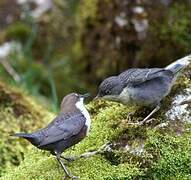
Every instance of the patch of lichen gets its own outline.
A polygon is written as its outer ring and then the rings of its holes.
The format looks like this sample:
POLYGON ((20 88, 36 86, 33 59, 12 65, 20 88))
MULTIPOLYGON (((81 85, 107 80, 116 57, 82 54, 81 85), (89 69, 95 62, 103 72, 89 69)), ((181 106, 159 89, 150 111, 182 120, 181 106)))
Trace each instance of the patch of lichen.
POLYGON ((51 118, 51 113, 50 113, 35 103, 25 92, 19 91, 14 88, 12 88, 1 82, 0 83, 0 155, 1 153, 0 160, 0 176, 4 171, 7 166, 18 165, 23 158, 23 154, 28 150, 29 146, 30 148, 29 144, 22 140, 17 139, 10 136, 16 132, 20 132, 31 131, 41 127, 51 118))

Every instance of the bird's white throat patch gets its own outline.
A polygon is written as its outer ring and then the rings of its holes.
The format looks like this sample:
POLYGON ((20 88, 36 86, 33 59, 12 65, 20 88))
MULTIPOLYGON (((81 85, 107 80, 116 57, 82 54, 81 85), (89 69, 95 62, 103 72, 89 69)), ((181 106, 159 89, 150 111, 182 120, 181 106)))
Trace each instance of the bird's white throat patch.
POLYGON ((122 102, 124 104, 129 104, 130 103, 130 99, 129 90, 126 86, 126 88, 124 88, 122 92, 121 92, 119 96, 120 102, 122 102))
POLYGON ((78 109, 79 109, 86 119, 86 123, 85 124, 87 127, 87 135, 89 132, 91 123, 91 119, 89 114, 85 107, 83 102, 84 100, 84 98, 80 98, 80 100, 75 104, 78 109))

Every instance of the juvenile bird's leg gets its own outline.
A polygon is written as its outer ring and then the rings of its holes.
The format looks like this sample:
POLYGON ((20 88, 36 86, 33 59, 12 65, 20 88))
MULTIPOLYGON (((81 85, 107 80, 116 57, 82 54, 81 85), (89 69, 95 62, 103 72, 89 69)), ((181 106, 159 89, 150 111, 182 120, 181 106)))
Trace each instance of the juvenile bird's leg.
POLYGON ((60 155, 61 154, 56 154, 56 157, 58 161, 62 167, 65 173, 69 178, 74 179, 78 179, 79 177, 71 175, 68 171, 66 167, 62 161, 60 155))
POLYGON ((151 118, 150 117, 160 109, 160 105, 157 105, 151 112, 148 116, 141 121, 137 123, 127 123, 129 124, 138 125, 142 125, 147 121, 151 118))
POLYGON ((150 119, 150 117, 160 109, 160 105, 157 105, 146 118, 145 118, 140 122, 139 123, 141 126, 143 124, 150 119))

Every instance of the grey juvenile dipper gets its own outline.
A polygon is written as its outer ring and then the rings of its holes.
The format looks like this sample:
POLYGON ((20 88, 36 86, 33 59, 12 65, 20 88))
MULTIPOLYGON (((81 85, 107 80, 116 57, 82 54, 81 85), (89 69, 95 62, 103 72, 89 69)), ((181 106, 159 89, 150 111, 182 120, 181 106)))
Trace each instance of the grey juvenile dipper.
POLYGON ((178 60, 164 68, 153 68, 147 69, 133 68, 126 71, 116 76, 112 76, 107 78, 100 84, 97 96, 93 99, 101 98, 122 103, 126 105, 129 104, 135 104, 143 106, 148 106, 154 108, 154 109, 144 120, 140 122, 135 124, 141 125, 147 121, 154 113, 160 109, 160 103, 163 98, 169 94, 170 90, 180 71, 184 69, 191 61, 191 55, 190 55, 178 60))
POLYGON ((62 158, 69 161, 71 159, 64 157, 61 156, 62 152, 68 148, 76 144, 86 137, 90 129, 90 127, 91 121, 90 116, 83 103, 84 99, 84 98, 89 96, 89 94, 82 95, 74 93, 71 93, 64 97, 61 104, 61 111, 59 115, 51 122, 44 128, 36 131, 32 133, 16 133, 15 136, 21 137, 26 139, 32 143, 35 146, 40 149, 46 150, 51 152, 51 154, 55 155, 58 161, 61 165, 63 169, 67 176, 73 179, 78 177, 73 176, 69 173, 61 159, 62 158))

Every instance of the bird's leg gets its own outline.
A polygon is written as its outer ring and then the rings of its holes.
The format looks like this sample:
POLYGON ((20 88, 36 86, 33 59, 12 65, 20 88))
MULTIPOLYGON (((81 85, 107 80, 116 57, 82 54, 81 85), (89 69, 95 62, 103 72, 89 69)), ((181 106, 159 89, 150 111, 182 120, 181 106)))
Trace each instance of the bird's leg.
POLYGON ((141 121, 137 123, 127 123, 129 124, 138 125, 142 125, 150 119, 150 117, 160 109, 160 105, 157 105, 151 112, 150 114, 141 121))
POLYGON ((138 123, 139 125, 143 125, 144 123, 150 119, 150 117, 160 109, 160 105, 157 105, 151 112, 148 116, 138 123))
POLYGON ((111 144, 107 143, 105 144, 98 149, 99 150, 91 151, 84 153, 77 157, 68 157, 60 156, 60 158, 62 158, 69 162, 71 162, 78 159, 83 158, 88 158, 97 154, 104 154, 102 153, 106 152, 110 150, 107 150, 111 148, 109 147, 110 145, 111 144))
POLYGON ((111 144, 107 143, 105 144, 98 149, 99 150, 91 151, 84 153, 77 157, 64 157, 62 156, 60 157, 70 162, 81 158, 88 158, 93 156, 97 154, 102 154, 107 151, 108 151, 109 147, 109 145, 111 144))
POLYGON ((71 175, 62 161, 61 158, 59 154, 56 154, 57 161, 59 162, 65 173, 69 178, 74 179, 78 179, 79 177, 71 175))
POLYGON ((105 143, 107 144, 102 145, 98 150, 92 151, 87 152, 83 154, 81 154, 79 158, 88 158, 97 154, 102 154, 106 152, 107 151, 109 151, 110 147, 109 148, 110 144, 109 143, 105 143))
POLYGON ((99 153, 99 150, 95 151, 91 151, 81 154, 79 158, 86 158, 90 157, 99 153))
POLYGON ((92 156, 99 153, 97 152, 99 151, 91 151, 84 153, 77 157, 67 157, 61 156, 61 158, 66 160, 67 162, 71 162, 77 160, 81 158, 87 158, 92 156))

